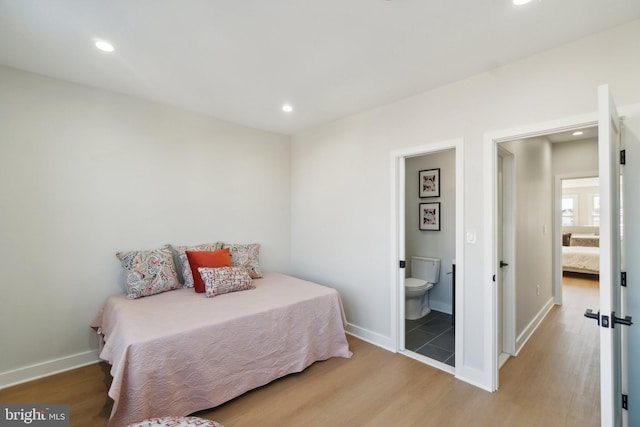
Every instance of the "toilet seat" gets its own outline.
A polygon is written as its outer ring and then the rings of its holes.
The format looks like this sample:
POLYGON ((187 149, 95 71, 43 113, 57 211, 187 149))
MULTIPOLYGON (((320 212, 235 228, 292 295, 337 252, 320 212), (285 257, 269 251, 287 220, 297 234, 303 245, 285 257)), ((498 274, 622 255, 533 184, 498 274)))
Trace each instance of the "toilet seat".
POLYGON ((425 290, 430 289, 433 285, 424 280, 419 279, 415 278, 406 278, 404 284, 405 288, 407 288, 410 290, 414 291, 425 290))

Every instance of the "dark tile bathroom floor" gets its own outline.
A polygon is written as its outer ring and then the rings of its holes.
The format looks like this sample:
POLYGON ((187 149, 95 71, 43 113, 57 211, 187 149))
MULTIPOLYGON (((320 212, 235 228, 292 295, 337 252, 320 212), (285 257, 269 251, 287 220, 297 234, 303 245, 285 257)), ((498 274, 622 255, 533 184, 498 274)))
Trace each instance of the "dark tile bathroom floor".
POLYGON ((427 316, 417 320, 405 320, 405 347, 406 349, 447 364, 451 366, 455 366, 455 335, 452 323, 452 316, 448 314, 432 310, 427 316))

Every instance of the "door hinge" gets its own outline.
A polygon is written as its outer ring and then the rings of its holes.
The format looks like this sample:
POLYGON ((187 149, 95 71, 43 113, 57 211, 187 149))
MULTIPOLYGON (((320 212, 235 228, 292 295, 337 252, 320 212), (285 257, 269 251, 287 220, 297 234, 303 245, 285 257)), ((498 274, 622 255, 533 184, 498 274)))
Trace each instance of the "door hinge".
POLYGON ((622 149, 624 150, 620 150, 620 163, 621 165, 625 165, 626 163, 626 150, 622 149))
POLYGON ((627 287, 627 275, 625 271, 621 272, 621 286, 626 287, 627 287))
POLYGON ((404 269, 406 265, 406 264, 405 260, 400 260, 399 263, 399 268, 400 268, 404 269))
POLYGON ((626 394, 622 394, 622 407, 624 410, 628 410, 628 395, 626 394))

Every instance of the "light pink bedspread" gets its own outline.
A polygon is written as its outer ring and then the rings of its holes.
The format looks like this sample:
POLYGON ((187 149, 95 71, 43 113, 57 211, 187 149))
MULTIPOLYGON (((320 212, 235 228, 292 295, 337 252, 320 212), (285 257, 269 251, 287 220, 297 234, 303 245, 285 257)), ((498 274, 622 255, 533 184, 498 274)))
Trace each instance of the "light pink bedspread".
POLYGON ((151 417, 184 416, 203 409, 211 408, 280 377, 303 370, 314 362, 336 357, 351 357, 344 331, 345 319, 339 293, 333 289, 277 273, 266 273, 264 278, 253 280, 257 289, 231 293, 210 298, 195 293, 192 288, 176 290, 134 300, 127 300, 124 295, 110 297, 92 325, 100 329, 105 339, 100 358, 110 363, 113 381, 108 394, 114 401, 109 426, 122 426, 151 417))

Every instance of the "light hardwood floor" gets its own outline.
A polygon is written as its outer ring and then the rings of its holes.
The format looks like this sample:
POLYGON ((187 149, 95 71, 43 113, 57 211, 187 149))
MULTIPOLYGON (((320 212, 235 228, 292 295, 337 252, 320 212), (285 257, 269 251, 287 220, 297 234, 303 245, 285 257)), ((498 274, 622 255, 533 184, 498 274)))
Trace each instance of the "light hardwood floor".
MULTIPOLYGON (((597 308, 598 290, 597 281, 567 277, 564 286, 564 306, 554 308, 517 358, 511 358, 500 371, 500 389, 494 393, 489 393, 457 380, 453 376, 401 355, 391 353, 352 337, 348 340, 354 354, 351 359, 336 358, 314 364, 303 372, 282 378, 215 408, 194 415, 215 420, 227 427, 270 426, 515 426, 599 426, 599 373, 598 328, 582 315, 587 307, 597 308)), ((71 426, 106 426, 112 402, 106 395, 110 380, 108 365, 101 363, 81 368, 0 391, 0 403, 67 403, 71 405, 71 426)))

